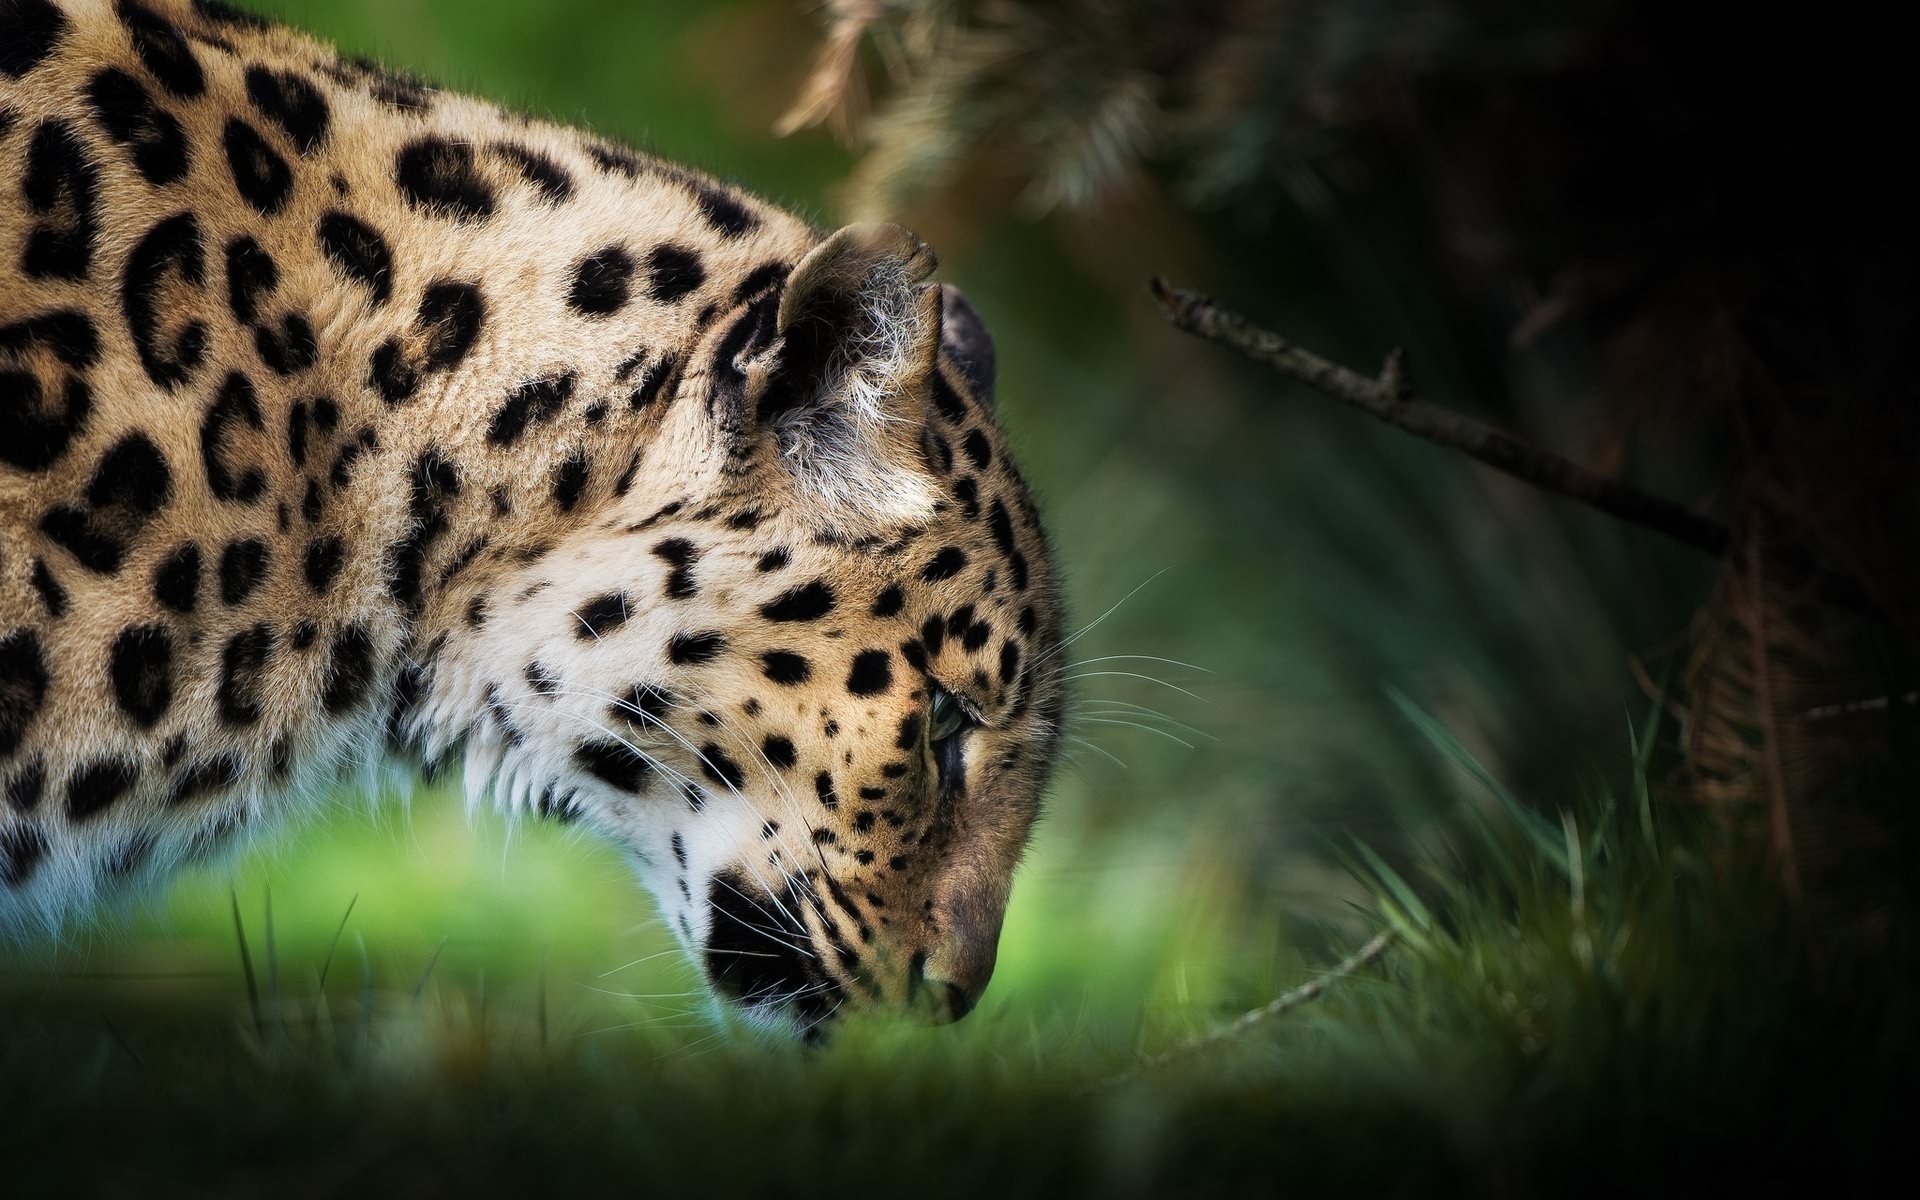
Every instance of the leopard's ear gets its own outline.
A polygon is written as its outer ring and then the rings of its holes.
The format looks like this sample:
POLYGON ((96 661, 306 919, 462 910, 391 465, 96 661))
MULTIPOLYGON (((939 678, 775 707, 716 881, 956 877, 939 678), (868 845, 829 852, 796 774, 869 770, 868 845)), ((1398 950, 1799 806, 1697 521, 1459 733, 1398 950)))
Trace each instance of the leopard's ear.
POLYGON ((927 282, 938 263, 932 250, 910 231, 893 224, 855 224, 835 232, 796 264, 780 294, 764 384, 755 398, 754 424, 775 441, 779 459, 801 491, 826 505, 882 522, 922 520, 931 512, 937 490, 927 466, 922 445, 928 386, 941 345, 942 289, 927 282))
POLYGON ((941 327, 941 348, 975 397, 984 405, 991 408, 996 375, 996 357, 993 339, 979 313, 958 288, 951 284, 942 284, 943 303, 941 327))

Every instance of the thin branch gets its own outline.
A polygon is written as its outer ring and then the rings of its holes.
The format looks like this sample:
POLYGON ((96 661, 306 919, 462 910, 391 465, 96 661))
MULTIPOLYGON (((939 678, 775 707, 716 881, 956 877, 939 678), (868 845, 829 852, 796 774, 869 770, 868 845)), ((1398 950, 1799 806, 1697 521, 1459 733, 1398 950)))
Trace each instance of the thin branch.
POLYGON ((1920 691, 1912 691, 1901 694, 1875 697, 1814 707, 1794 715, 1796 720, 1815 722, 1863 715, 1884 713, 1899 708, 1920 707, 1920 691))
POLYGON ((1171 286, 1158 277, 1149 284, 1170 322, 1181 330, 1227 346, 1333 398, 1434 443, 1454 449, 1535 486, 1578 501, 1719 558, 1731 543, 1726 526, 1673 502, 1593 472, 1556 453, 1528 444, 1492 427, 1419 399, 1407 378, 1402 350, 1391 351, 1377 377, 1368 377, 1322 357, 1215 305, 1208 297, 1171 286))
POLYGON ((1365 968, 1379 959, 1393 943, 1393 930, 1383 930, 1327 972, 1255 1009, 1243 1013, 1229 1023, 1195 1036, 1102 1081, 1085 1090, 1089 1092, 1112 1088, 1241 1033, 1263 1022, 1283 1015, 1320 997, 1332 984, 1365 968))

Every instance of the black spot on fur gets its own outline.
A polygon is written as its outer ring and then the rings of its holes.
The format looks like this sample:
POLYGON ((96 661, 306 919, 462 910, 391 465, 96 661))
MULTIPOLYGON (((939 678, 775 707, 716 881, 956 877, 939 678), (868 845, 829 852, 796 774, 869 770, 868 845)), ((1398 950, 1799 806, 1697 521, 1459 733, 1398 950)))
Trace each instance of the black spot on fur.
POLYGON ((262 361, 277 374, 283 376, 294 375, 312 366, 318 357, 318 345, 314 332, 304 315, 290 314, 282 318, 278 330, 268 324, 257 326, 254 331, 255 348, 262 361))
POLYGON ((900 654, 914 671, 925 672, 928 666, 927 654, 918 639, 908 639, 900 644, 900 654))
POLYGON ((204 284, 204 254, 199 226, 192 214, 183 212, 158 222, 141 239, 128 257, 123 275, 122 306, 135 347, 148 376, 159 386, 172 390, 190 378, 205 356, 208 337, 206 324, 198 318, 186 321, 168 345, 163 343, 160 327, 160 310, 168 281, 173 276, 197 291, 204 284))
POLYGON ((957 547, 950 546, 941 549, 921 570, 921 578, 928 582, 939 582, 951 578, 963 569, 967 562, 967 555, 957 547))
POLYGON ((216 399, 203 418, 200 434, 201 451, 209 488, 218 500, 235 503, 254 503, 260 499, 266 487, 266 476, 260 466, 251 463, 238 469, 229 462, 226 444, 229 436, 239 429, 261 431, 264 427, 255 390, 250 380, 238 371, 227 376, 216 399))
POLYGON ((209 794, 221 791, 237 782, 243 771, 242 763, 232 756, 222 755, 194 763, 175 780, 169 792, 166 804, 170 807, 181 805, 209 794))
MULTIPOLYGON (((39 379, 31 372, 0 369, 0 461, 29 473, 43 470, 57 462, 85 429, 92 409, 92 393, 85 381, 76 376, 67 377, 57 406, 42 390, 39 379)), ((0 354, 47 342, 63 332, 77 336, 84 330, 89 357, 92 353, 91 326, 76 314, 53 314, 0 328, 0 354)))
POLYGON ((877 618, 887 618, 899 614, 903 608, 905 599, 903 589, 896 584, 883 589, 876 598, 871 607, 871 615, 877 618))
POLYGON ((574 760, 577 765, 617 790, 628 793, 637 793, 643 789, 652 773, 651 764, 635 750, 622 742, 608 739, 588 741, 575 749, 574 760))
POLYGON ((218 24, 257 30, 268 28, 268 23, 262 18, 235 8, 219 0, 193 0, 193 7, 196 13, 208 21, 218 24))
POLYGON ((834 610, 837 600, 832 589, 823 581, 817 580, 789 590, 761 607, 760 612, 765 619, 775 622, 802 622, 818 620, 834 610))
POLYGON ((70 506, 58 506, 43 513, 39 526, 42 533, 69 553, 85 568, 98 574, 112 574, 118 571, 124 558, 126 547, 104 527, 96 524, 86 510, 70 506))
POLYGON ((705 273, 699 256, 695 251, 675 245, 667 244, 655 247, 649 254, 646 265, 649 295, 658 302, 675 304, 700 287, 705 279, 705 273))
POLYGON ((219 571, 222 601, 229 606, 236 606, 245 602, 262 582, 271 563, 271 553, 265 542, 256 537, 231 541, 223 550, 219 571))
POLYGON ((756 570, 761 573, 768 573, 782 569, 790 562, 790 553, 786 548, 782 547, 763 553, 756 562, 756 570))
MULTIPOLYGON (((46 834, 38 823, 22 822, 8 825, 4 830, 0 830, 0 882, 11 888, 19 889, 29 881, 50 847, 46 834)), ((4 24, 0 24, 0 37, 5 35, 4 24)), ((5 42, 0 40, 0 53, 5 48, 5 42)))
POLYGON ((546 422, 561 410, 573 394, 578 376, 571 371, 530 381, 515 388, 496 412, 488 428, 487 440, 493 446, 508 446, 514 444, 529 427, 546 422))
POLYGON ((0 639, 0 759, 12 755, 21 745, 27 732, 40 713, 50 682, 43 648, 38 634, 31 630, 19 630, 0 639))
POLYGON ((477 338, 485 319, 485 304, 478 287, 470 283, 457 281, 444 281, 429 287, 423 295, 418 311, 416 326, 426 337, 425 362, 427 371, 443 371, 452 369, 464 358, 477 338))
POLYGON ((797 761, 797 754, 793 743, 786 737, 776 734, 766 736, 762 742, 762 752, 769 763, 779 769, 788 769, 794 766, 797 761))
POLYGON ((5 804, 16 812, 29 813, 36 809, 44 793, 46 775, 43 761, 39 757, 35 757, 8 779, 4 789, 5 804))
POLYGON ((369 383, 377 389, 388 404, 396 404, 410 398, 418 389, 420 376, 418 371, 407 359, 398 338, 389 338, 374 350, 369 363, 369 383))
POLYGON ((977 483, 972 476, 960 478, 953 486, 954 495, 961 501, 963 518, 970 522, 978 519, 980 512, 977 483))
POLYGON ((651 405, 662 393, 670 379, 676 375, 680 360, 677 353, 668 353, 650 366, 644 373, 639 384, 629 396, 628 404, 631 410, 639 410, 651 405))
POLYGON ((407 74, 389 69, 367 58, 348 59, 349 66, 367 86, 369 95, 388 107, 403 113, 418 113, 430 110, 434 88, 407 74))
POLYGON ((415 395, 424 373, 452 371, 472 348, 485 321, 486 305, 478 286, 465 281, 442 281, 427 288, 420 300, 413 331, 420 353, 416 359, 398 339, 392 337, 377 347, 370 359, 369 381, 389 404, 399 404, 415 395))
POLYGON ((30 584, 40 596, 44 608, 51 619, 58 619, 66 613, 69 603, 68 593, 42 560, 36 556, 31 563, 30 584))
POLYGON ((343 489, 352 481, 354 468, 359 459, 376 447, 378 443, 377 436, 371 427, 363 427, 339 450, 328 473, 329 483, 336 489, 343 489))
POLYGON ((126 147, 136 169, 152 186, 164 187, 186 176, 190 163, 189 145, 182 127, 174 115, 156 103, 142 84, 116 67, 99 71, 89 84, 87 99, 99 125, 115 143, 126 147))
POLYGON ((701 749, 703 775, 713 782, 737 790, 743 785, 745 778, 742 768, 715 743, 707 743, 701 749))
POLYGON ((709 663, 726 648, 726 638, 721 633, 709 631, 697 633, 686 633, 675 635, 668 644, 668 658, 676 665, 699 665, 709 663))
POLYGON ((668 693, 650 684, 636 684, 629 688, 609 710, 613 718, 647 726, 665 723, 674 706, 674 701, 668 693))
POLYGON ((284 131, 302 157, 310 156, 325 143, 329 123, 329 108, 321 93, 309 80, 291 71, 277 72, 256 64, 247 70, 245 77, 248 96, 256 108, 284 131))
POLYGON ((992 460, 992 451, 986 435, 977 428, 968 432, 962 443, 963 451, 976 468, 983 471, 987 469, 992 460))
POLYGON ((831 775, 824 771, 815 775, 814 784, 817 797, 822 805, 830 811, 836 810, 839 802, 831 775))
POLYGON ((290 406, 288 415, 287 446, 289 457, 294 467, 299 468, 304 466, 306 461, 309 423, 307 401, 296 401, 290 406))
POLYGON ((341 538, 331 535, 312 538, 308 544, 305 555, 304 574, 309 587, 317 594, 323 595, 330 589, 344 563, 345 546, 341 538))
POLYGON ((173 644, 168 628, 162 624, 126 627, 115 639, 109 655, 109 677, 118 706, 139 728, 151 728, 169 707, 173 693, 173 644))
POLYGON ((992 626, 984 621, 978 621, 971 625, 966 631, 962 639, 963 648, 969 652, 977 651, 988 641, 992 633, 992 626))
POLYGON ((698 589, 692 574, 691 567, 698 557, 698 549, 685 538, 669 538, 655 545, 652 552, 671 566, 664 590, 667 598, 677 600, 690 598, 697 595, 698 589))
POLYGON ((318 626, 313 620, 302 620, 294 626, 289 639, 291 646, 296 650, 303 651, 309 649, 314 643, 318 636, 318 626))
POLYGON ((67 29, 67 21, 61 10, 47 0, 11 0, 0 6, 0 75, 18 79, 47 59, 54 51, 67 29))
POLYGON ((138 518, 150 517, 165 507, 171 496, 171 473, 161 452, 145 434, 133 433, 122 438, 104 453, 89 485, 86 499, 96 510, 118 508, 138 518))
POLYGON ((465 221, 488 218, 496 204, 491 186, 478 174, 471 146, 439 136, 427 136, 407 143, 396 155, 395 182, 410 205, 433 216, 465 221))
POLYGON ((743 203, 718 188, 709 186, 698 189, 697 199, 702 216, 716 231, 729 238, 740 237, 756 229, 761 221, 743 203))
POLYGON ((390 298, 393 272, 392 256, 386 243, 379 233, 352 215, 333 209, 322 216, 317 228, 319 244, 329 261, 345 275, 368 288, 376 305, 384 304, 390 298))
POLYGON ((274 260, 252 237, 242 236, 229 242, 226 252, 229 304, 237 320, 243 324, 252 324, 257 319, 260 298, 277 288, 279 276, 274 260))
POLYGON ((156 600, 169 610, 183 614, 192 613, 197 603, 201 563, 199 547, 192 541, 181 545, 156 567, 153 578, 153 593, 156 600))
POLYGON ((97 816, 131 789, 138 779, 138 766, 133 761, 116 757, 107 757, 82 765, 69 776, 65 788, 67 817, 74 823, 83 823, 97 816))
POLYGON ((229 117, 223 129, 222 143, 236 188, 251 207, 265 218, 277 215, 284 207, 291 193, 292 175, 288 165, 246 121, 229 117))
POLYGON ((576 451, 554 468, 551 491, 556 504, 562 512, 570 512, 578 503, 588 481, 591 463, 583 451, 576 451))
POLYGON ((958 425, 965 422, 967 415, 967 407, 965 402, 946 380, 937 369, 930 378, 932 398, 941 417, 949 424, 958 425))
POLYGON ((559 681, 544 664, 537 661, 530 661, 523 670, 523 677, 534 694, 538 696, 549 697, 557 693, 559 686, 559 681))
POLYGON ((410 468, 409 514, 411 521, 408 535, 391 548, 392 564, 388 590, 410 615, 418 613, 424 604, 422 581, 427 555, 435 542, 445 533, 448 523, 446 507, 463 490, 457 467, 434 447, 430 446, 416 456, 410 468))
POLYGON ((918 712, 908 713, 902 720, 895 746, 904 751, 911 751, 918 747, 923 720, 918 712))
POLYGON ((733 298, 736 303, 742 303, 767 290, 780 288, 792 269, 787 263, 775 261, 762 264, 748 273, 736 288, 733 298))
POLYGON ((230 726, 243 727, 259 721, 267 669, 275 647, 276 637, 270 625, 261 622, 231 637, 223 647, 217 702, 221 720, 230 726))
POLYGON ((145 67, 168 92, 182 99, 196 98, 205 91, 205 75, 178 27, 133 0, 117 0, 116 10, 130 33, 134 48, 145 67))
POLYGON ((789 651, 773 650, 762 654, 763 671, 767 678, 776 683, 787 686, 797 685, 805 682, 812 676, 811 664, 804 656, 789 651))
POLYGON ((329 646, 325 685, 321 697, 323 707, 331 714, 339 715, 358 707, 366 697, 373 682, 375 661, 373 637, 363 625, 353 623, 336 633, 329 646))
POLYGON ((470 598, 465 615, 465 622, 468 628, 477 630, 484 627, 489 613, 489 601, 487 596, 483 594, 476 594, 470 598))
POLYGON ((865 650, 855 656, 847 681, 848 691, 853 695, 865 697, 879 694, 887 690, 892 683, 891 655, 883 650, 865 650))
POLYGON ((97 172, 76 132, 65 122, 49 120, 38 125, 28 151, 22 190, 30 210, 44 219, 31 227, 21 259, 21 268, 30 279, 83 280, 89 271, 96 242, 98 186, 97 172))
POLYGON ((947 619, 946 630, 948 636, 957 638, 965 634, 974 623, 975 610, 973 604, 965 604, 954 610, 947 619))
POLYGON ((636 265, 630 253, 621 246, 611 245, 589 254, 575 265, 568 297, 569 306, 583 315, 598 317, 615 313, 629 301, 632 279, 636 265))
POLYGON ((1020 647, 1015 641, 1007 640, 1002 645, 999 656, 999 678, 1002 685, 1010 684, 1017 675, 1021 657, 1020 647))
POLYGON ((601 595, 589 601, 574 614, 577 638, 582 641, 593 640, 623 625, 629 617, 627 598, 623 593, 614 592, 601 595))
POLYGON ((107 575, 117 572, 131 543, 135 542, 151 517, 169 501, 172 475, 159 451, 144 434, 132 434, 120 440, 103 455, 87 491, 88 508, 62 505, 43 513, 39 528, 50 539, 64 548, 89 570, 107 575))
POLYGON ((149 861, 157 843, 156 835, 150 830, 143 829, 135 832, 123 841, 103 862, 102 871, 107 878, 115 882, 124 881, 136 873, 149 861))
POLYGON ((544 201, 555 206, 568 202, 574 194, 574 184, 570 175, 547 156, 515 143, 500 142, 492 145, 492 151, 507 160, 516 170, 525 182, 537 189, 544 201))

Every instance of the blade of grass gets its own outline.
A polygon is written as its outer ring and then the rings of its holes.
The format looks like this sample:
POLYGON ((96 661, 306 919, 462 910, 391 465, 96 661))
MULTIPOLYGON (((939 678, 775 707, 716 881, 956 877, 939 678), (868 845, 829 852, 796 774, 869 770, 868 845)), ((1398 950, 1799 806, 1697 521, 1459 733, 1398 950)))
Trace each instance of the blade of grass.
POLYGON ((1633 761, 1633 781, 1642 835, 1648 849, 1657 855, 1659 847, 1652 810, 1648 778, 1653 750, 1657 743, 1661 717, 1672 671, 1671 665, 1662 676, 1651 702, 1644 741, 1635 729, 1629 714, 1628 729, 1633 761))
POLYGON ((317 990, 323 993, 327 977, 345 926, 357 903, 358 896, 356 892, 351 898, 331 940, 320 971, 317 990))
POLYGON ((267 998, 266 1011, 277 1028, 281 1022, 277 950, 270 884, 264 886, 264 933, 267 979, 267 998))
POLYGON ((443 935, 430 956, 422 973, 411 994, 412 1002, 417 1005, 421 999, 425 988, 431 977, 437 965, 438 960, 447 941, 447 937, 443 935))
POLYGON ((373 977, 365 942, 361 934, 356 930, 356 944, 361 967, 362 982, 361 995, 361 1028, 360 1047, 363 1053, 370 1039, 373 1010, 373 977))
POLYGON ((1570 869, 1559 833, 1544 817, 1520 804, 1448 729, 1397 689, 1389 688, 1387 694, 1402 714, 1435 748, 1478 781, 1495 797, 1533 843, 1538 851, 1565 876, 1570 869))
POLYGON ((246 937, 236 889, 230 886, 229 890, 233 923, 253 1022, 256 1034, 264 1034, 264 1025, 259 991, 250 951, 246 937))

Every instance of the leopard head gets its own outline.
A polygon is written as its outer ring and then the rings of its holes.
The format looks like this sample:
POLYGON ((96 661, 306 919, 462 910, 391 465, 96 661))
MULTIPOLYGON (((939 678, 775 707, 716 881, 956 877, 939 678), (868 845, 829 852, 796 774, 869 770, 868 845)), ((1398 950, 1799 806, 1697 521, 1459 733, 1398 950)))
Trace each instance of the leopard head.
POLYGON ((1061 605, 1046 540, 993 409, 993 342, 958 291, 932 282, 933 253, 899 226, 853 226, 834 234, 716 319, 673 377, 648 460, 677 464, 669 476, 650 471, 607 517, 572 533, 516 581, 520 614, 485 651, 505 791, 518 803, 584 819, 624 845, 717 993, 757 1022, 808 1033, 850 1008, 905 1010, 943 1021, 966 1014, 989 981, 1010 886, 1056 756, 1064 710, 1061 605))

